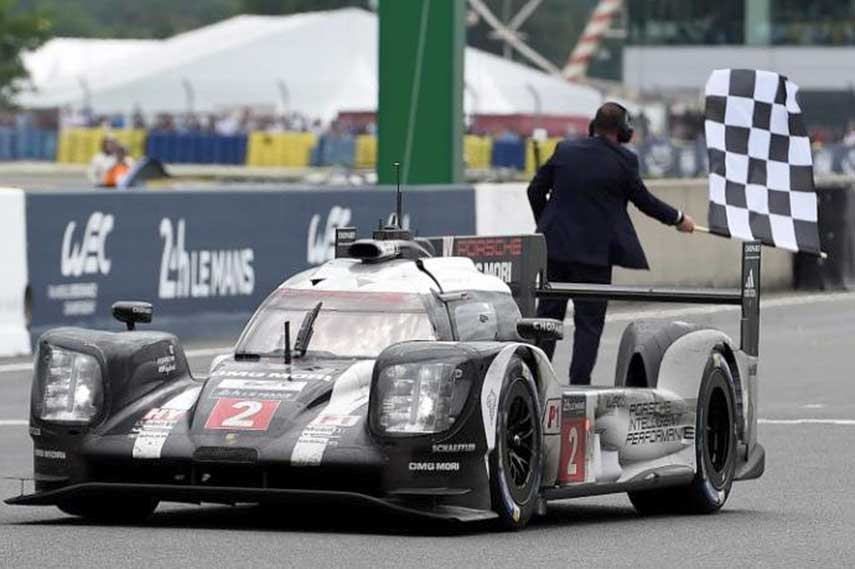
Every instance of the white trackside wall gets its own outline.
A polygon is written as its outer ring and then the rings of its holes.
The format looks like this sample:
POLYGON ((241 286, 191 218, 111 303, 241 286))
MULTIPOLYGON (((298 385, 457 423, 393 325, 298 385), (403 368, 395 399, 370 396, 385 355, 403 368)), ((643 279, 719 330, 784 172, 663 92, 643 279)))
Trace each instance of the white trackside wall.
MULTIPOLYGON (((651 267, 650 271, 614 269, 615 284, 667 286, 734 287, 740 278, 740 254, 741 242, 712 235, 701 234, 685 235, 646 216, 630 205, 630 216, 635 226, 651 267)), ((507 235, 531 233, 536 229, 526 192, 527 184, 511 184, 481 184, 475 186, 476 226, 478 235, 507 235)), ((690 215, 700 224, 706 225, 708 198, 706 179, 650 181, 648 188, 658 197, 690 215)), ((762 281, 764 289, 785 289, 793 287, 793 255, 787 251, 764 247, 762 265, 762 281)))
POLYGON ((23 191, 16 189, 0 188, 0 265, 3 275, 0 279, 0 357, 30 354, 30 338, 27 326, 25 311, 25 293, 28 281, 26 234, 25 195, 23 191))

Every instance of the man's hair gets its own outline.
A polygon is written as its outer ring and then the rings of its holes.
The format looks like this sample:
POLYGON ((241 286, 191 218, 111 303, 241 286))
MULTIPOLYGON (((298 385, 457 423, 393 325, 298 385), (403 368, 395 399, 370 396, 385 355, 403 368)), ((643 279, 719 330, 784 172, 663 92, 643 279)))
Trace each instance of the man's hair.
POLYGON ((594 119, 590 124, 588 133, 592 136, 598 133, 604 133, 609 132, 616 133, 620 142, 627 142, 631 139, 633 131, 629 114, 627 110, 620 104, 613 102, 605 102, 597 111, 594 119))
POLYGON ((598 131, 610 131, 617 132, 625 119, 624 117, 626 112, 624 108, 618 104, 613 102, 608 102, 599 107, 594 118, 594 128, 598 131))

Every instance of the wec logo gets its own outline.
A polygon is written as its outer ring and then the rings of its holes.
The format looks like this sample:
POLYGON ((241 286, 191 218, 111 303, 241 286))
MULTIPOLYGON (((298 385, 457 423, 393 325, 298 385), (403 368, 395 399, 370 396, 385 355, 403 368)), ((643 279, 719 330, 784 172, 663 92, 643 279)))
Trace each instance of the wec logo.
POLYGON ((333 206, 328 214, 325 225, 321 221, 321 215, 317 214, 313 215, 309 223, 307 243, 307 262, 312 265, 321 264, 333 258, 334 254, 335 232, 336 228, 349 225, 352 217, 351 209, 338 206, 333 206))
POLYGON ((106 244, 108 236, 114 227, 114 215, 96 211, 91 214, 81 235, 78 242, 75 238, 77 223, 72 221, 67 224, 63 237, 61 253, 61 274, 66 277, 79 277, 85 274, 90 275, 98 274, 105 275, 109 274, 111 267, 111 262, 106 255, 106 244))

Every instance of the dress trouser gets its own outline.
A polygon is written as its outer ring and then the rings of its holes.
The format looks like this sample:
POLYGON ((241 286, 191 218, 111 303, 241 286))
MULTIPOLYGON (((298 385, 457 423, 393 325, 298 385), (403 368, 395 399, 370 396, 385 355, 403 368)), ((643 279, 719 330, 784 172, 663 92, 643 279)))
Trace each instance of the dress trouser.
MULTIPOLYGON (((591 373, 595 365, 601 337, 603 331, 608 301, 602 300, 574 300, 574 328, 573 353, 569 371, 570 383, 577 385, 589 385, 591 381, 591 373)), ((611 284, 612 276, 612 267, 591 265, 580 263, 549 260, 547 267, 548 282, 586 283, 593 284, 611 284)), ((566 315, 567 300, 540 300, 536 314, 540 317, 557 319, 563 321, 566 315)), ((539 345, 552 360, 556 344, 554 340, 542 341, 539 345)))

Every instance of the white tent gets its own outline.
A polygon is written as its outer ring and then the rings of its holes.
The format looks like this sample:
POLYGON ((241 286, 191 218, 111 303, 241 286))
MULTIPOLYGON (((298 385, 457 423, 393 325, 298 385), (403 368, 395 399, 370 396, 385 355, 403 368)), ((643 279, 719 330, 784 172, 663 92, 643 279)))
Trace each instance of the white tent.
POLYGON ((34 51, 22 53, 23 63, 29 74, 29 81, 38 90, 61 81, 78 81, 79 77, 94 69, 107 69, 115 62, 153 47, 158 44, 160 40, 111 39, 53 38, 34 51))
MULTIPOLYGON (((259 16, 239 16, 162 41, 105 65, 93 64, 72 75, 59 78, 35 92, 21 93, 17 102, 25 107, 50 107, 84 104, 88 90, 90 106, 98 113, 126 113, 138 105, 146 112, 215 111, 238 106, 285 106, 313 118, 331 119, 338 111, 372 111, 376 109, 378 76, 377 65, 377 15, 354 7, 328 12, 316 12, 277 17, 259 16)), ((575 85, 520 64, 468 47, 465 54, 466 112, 498 114, 533 113, 591 116, 602 98, 595 89, 575 85)))

